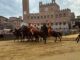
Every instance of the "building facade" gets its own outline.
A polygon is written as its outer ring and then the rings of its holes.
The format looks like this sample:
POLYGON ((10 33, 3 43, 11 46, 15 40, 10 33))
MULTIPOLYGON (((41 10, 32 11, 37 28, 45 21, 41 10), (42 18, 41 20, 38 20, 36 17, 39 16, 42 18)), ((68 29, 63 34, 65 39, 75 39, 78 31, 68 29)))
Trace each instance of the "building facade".
POLYGON ((8 19, 8 18, 1 16, 0 17, 0 30, 4 28, 5 27, 5 23, 7 23, 8 19))
POLYGON ((65 9, 61 10, 59 5, 57 4, 55 0, 52 0, 52 2, 47 4, 43 4, 42 2, 39 2, 39 13, 29 13, 29 0, 23 0, 23 18, 24 22, 28 23, 29 24, 35 24, 40 25, 44 23, 45 23, 52 26, 54 30, 65 30, 63 31, 69 30, 70 27, 69 27, 71 20, 75 18, 75 16, 73 12, 71 12, 71 10, 67 8, 68 9, 65 9))
POLYGON ((5 17, 1 16, 0 17, 0 30, 6 29, 10 29, 19 28, 21 27, 21 24, 23 21, 21 17, 16 18, 18 17, 10 17, 9 19, 5 17))
POLYGON ((13 28, 17 28, 17 29, 21 27, 21 24, 23 21, 21 17, 17 18, 18 17, 10 17, 9 20, 9 24, 10 22, 13 26, 13 28))

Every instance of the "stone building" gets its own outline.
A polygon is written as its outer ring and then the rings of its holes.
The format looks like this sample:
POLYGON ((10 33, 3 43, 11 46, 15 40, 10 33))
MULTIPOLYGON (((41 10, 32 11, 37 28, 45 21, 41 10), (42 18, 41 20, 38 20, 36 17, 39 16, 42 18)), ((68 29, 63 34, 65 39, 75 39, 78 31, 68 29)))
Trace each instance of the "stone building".
POLYGON ((9 21, 13 26, 13 28, 20 28, 21 26, 21 24, 23 21, 21 17, 17 18, 18 17, 11 17, 10 16, 9 21))
POLYGON ((71 12, 71 10, 67 8, 62 10, 61 10, 59 5, 57 4, 55 0, 51 0, 53 1, 50 3, 44 4, 41 2, 39 2, 39 13, 29 13, 29 0, 23 0, 23 18, 24 22, 28 23, 29 24, 35 24, 40 25, 44 23, 45 23, 52 26, 54 30, 59 30, 57 31, 61 30, 64 31, 69 30, 70 26, 69 26, 71 22, 71 20, 75 18, 75 16, 73 12, 71 12))
POLYGON ((8 21, 8 18, 1 16, 0 17, 0 24, 4 23, 8 21))
POLYGON ((23 21, 21 17, 17 18, 18 17, 10 17, 9 19, 5 17, 1 16, 0 17, 0 30, 5 29, 9 29, 20 28, 21 24, 23 21))
POLYGON ((4 28, 5 24, 6 22, 7 24, 8 18, 1 16, 0 17, 0 30, 4 28))
MULTIPOLYGON (((80 16, 75 17, 77 18, 71 20, 71 26, 75 25, 76 22, 80 22, 80 16)), ((74 28, 73 26, 72 28, 74 28)))

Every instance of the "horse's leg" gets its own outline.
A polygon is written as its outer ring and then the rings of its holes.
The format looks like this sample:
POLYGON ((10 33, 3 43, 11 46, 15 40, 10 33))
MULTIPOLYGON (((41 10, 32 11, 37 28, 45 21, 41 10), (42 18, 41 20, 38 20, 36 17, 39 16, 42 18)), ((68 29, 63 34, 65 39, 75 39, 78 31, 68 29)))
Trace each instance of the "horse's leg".
POLYGON ((30 42, 31 41, 32 43, 32 35, 29 34, 27 38, 28 38, 28 42, 30 42))
POLYGON ((39 42, 39 36, 36 36, 35 38, 36 42, 39 42))
POLYGON ((37 41, 39 42, 39 37, 37 37, 37 41))
POLYGON ((77 41, 78 44, 79 37, 78 37, 74 40, 77 41))
POLYGON ((30 33, 27 34, 27 40, 28 38, 27 42, 33 41, 33 35, 30 33))
POLYGON ((44 44, 46 44, 46 40, 48 40, 44 37, 43 36, 44 44))
POLYGON ((19 39, 22 43, 23 41, 23 39, 22 41, 23 37, 19 37, 19 39))
POLYGON ((17 38, 14 38, 14 43, 16 39, 17 38))
POLYGON ((15 42, 17 38, 17 36, 15 36, 14 41, 15 42))
POLYGON ((39 37, 39 41, 42 42, 43 38, 42 40, 42 37, 39 37))
POLYGON ((34 36, 32 35, 30 35, 30 39, 33 43, 34 41, 34 36))
POLYGON ((19 35, 18 39, 18 43, 21 39, 21 38, 19 35))
POLYGON ((19 40, 19 37, 17 35, 14 40, 15 43, 17 40, 19 40))
POLYGON ((26 36, 25 34, 21 34, 21 41, 23 42, 26 36))
POLYGON ((55 43, 57 40, 57 36, 55 39, 55 43))
POLYGON ((29 35, 27 35, 27 42, 29 42, 29 35))
POLYGON ((78 40, 78 36, 75 40, 76 42, 78 40))
POLYGON ((15 38, 14 41, 15 43, 15 38))
POLYGON ((79 36, 77 39, 77 44, 79 42, 80 38, 79 36))
POLYGON ((22 43, 24 41, 22 39, 25 37, 21 36, 19 38, 22 43))
POLYGON ((20 38, 18 37, 17 39, 19 43, 20 38))
POLYGON ((35 42, 37 42, 37 36, 35 36, 35 42))
POLYGON ((61 41, 62 37, 59 37, 61 43, 61 41))

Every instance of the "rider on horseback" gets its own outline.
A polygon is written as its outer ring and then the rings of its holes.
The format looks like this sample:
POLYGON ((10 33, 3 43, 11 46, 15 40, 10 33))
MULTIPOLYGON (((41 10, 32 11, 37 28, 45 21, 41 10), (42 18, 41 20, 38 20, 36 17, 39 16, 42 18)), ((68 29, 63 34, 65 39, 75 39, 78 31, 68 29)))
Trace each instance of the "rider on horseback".
POLYGON ((43 26, 41 28, 41 33, 42 31, 44 38, 43 36, 43 40, 46 41, 44 43, 46 44, 47 37, 48 35, 48 29, 46 25, 47 24, 43 24, 43 26))

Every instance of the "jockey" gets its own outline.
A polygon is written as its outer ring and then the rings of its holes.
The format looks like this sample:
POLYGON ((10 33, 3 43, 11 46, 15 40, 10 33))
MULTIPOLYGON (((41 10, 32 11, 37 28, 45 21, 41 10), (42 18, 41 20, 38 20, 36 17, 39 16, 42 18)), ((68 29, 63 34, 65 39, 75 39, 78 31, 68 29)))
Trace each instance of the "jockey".
POLYGON ((36 25, 32 25, 31 28, 31 30, 29 30, 33 33, 32 34, 37 31, 38 31, 38 27, 37 29, 36 25))
POLYGON ((47 35, 48 35, 48 28, 45 24, 41 27, 41 31, 47 35))
POLYGON ((48 29, 48 33, 50 37, 52 30, 52 28, 49 24, 48 29))

